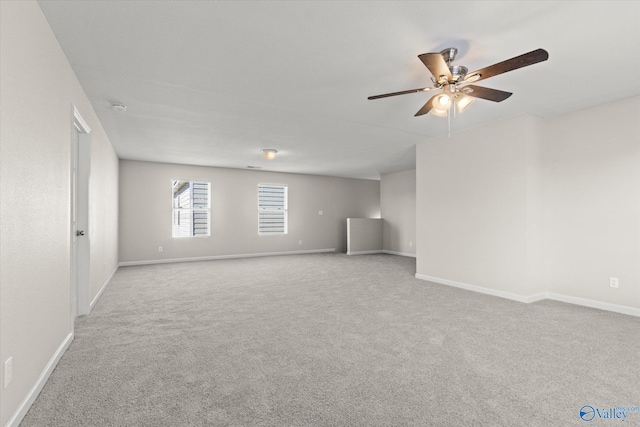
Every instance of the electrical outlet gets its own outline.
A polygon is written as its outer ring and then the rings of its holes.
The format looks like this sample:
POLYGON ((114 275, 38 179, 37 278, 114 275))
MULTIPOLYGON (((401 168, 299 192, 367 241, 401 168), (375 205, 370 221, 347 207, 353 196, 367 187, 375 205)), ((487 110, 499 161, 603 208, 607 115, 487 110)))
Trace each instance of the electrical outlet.
POLYGON ((321 215, 323 215, 323 211, 321 210, 319 210, 318 214, 321 215))
POLYGON ((613 288, 618 288, 619 282, 618 278, 616 277, 610 277, 610 287, 613 288))
POLYGON ((302 245, 302 240, 299 240, 299 245, 302 245))
POLYGON ((413 242, 410 241, 409 244, 410 247, 413 247, 413 242))
POLYGON ((12 363, 12 357, 9 357, 4 363, 4 388, 7 388, 10 383, 12 380, 12 370, 13 372, 12 363))
POLYGON ((163 247, 161 246, 158 247, 158 252, 163 252, 163 247))

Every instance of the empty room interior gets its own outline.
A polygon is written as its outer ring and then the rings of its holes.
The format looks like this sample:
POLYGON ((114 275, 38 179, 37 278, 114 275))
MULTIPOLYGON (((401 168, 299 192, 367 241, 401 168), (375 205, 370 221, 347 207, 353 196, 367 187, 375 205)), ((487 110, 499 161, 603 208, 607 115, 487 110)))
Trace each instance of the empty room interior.
POLYGON ((501 426, 640 425, 640 20, 640 1, 421 1, 241 1, 0 1, 0 80, 0 426, 501 426))

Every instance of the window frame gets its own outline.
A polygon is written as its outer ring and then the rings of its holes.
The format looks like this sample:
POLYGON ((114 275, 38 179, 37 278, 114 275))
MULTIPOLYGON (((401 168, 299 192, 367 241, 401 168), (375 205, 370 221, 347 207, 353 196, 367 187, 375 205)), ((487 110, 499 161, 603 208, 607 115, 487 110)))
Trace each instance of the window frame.
POLYGON ((257 205, 258 215, 257 219, 258 225, 258 236, 280 236, 288 234, 288 185, 284 184, 268 183, 259 183, 257 186, 257 205), (284 189, 284 209, 268 209, 261 206, 260 191, 261 187, 280 187, 284 189), (280 232, 267 232, 261 231, 261 212, 280 212, 284 211, 283 225, 284 231, 280 232))
POLYGON ((171 223, 171 237, 179 239, 186 238, 206 238, 211 237, 211 182, 203 180, 191 179, 171 179, 171 216, 172 214, 171 223), (202 184, 207 184, 207 208, 200 207, 194 208, 176 208, 174 205, 174 196, 175 198, 174 188, 177 182, 184 182, 202 184), (207 224, 207 234, 178 236, 174 235, 176 216, 176 212, 186 212, 184 211, 201 212, 206 212, 207 224))

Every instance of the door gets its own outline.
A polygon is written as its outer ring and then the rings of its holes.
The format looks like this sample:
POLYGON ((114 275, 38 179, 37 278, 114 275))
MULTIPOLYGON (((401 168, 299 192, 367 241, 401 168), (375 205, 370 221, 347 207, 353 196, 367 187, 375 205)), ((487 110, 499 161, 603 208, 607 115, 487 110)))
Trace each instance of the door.
POLYGON ((72 129, 71 156, 71 285, 71 320, 80 315, 88 314, 90 310, 90 257, 89 224, 89 189, 90 167, 90 149, 91 145, 90 130, 74 106, 73 112, 74 118, 72 129))
POLYGON ((79 136, 80 130, 75 122, 72 131, 71 162, 71 242, 71 310, 72 320, 78 316, 79 287, 78 278, 78 231, 83 232, 78 227, 78 220, 77 215, 78 205, 78 160, 79 136))

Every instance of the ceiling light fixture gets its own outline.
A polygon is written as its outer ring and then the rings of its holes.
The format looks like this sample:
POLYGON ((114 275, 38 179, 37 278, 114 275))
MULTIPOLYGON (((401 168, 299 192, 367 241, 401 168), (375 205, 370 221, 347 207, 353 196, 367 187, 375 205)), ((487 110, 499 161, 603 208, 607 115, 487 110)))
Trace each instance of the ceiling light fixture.
POLYGON ((123 104, 117 103, 113 103, 111 106, 112 109, 117 112, 126 112, 127 108, 127 106, 123 104))
POLYGON ((263 155, 267 160, 271 160, 275 158, 278 151, 274 149, 263 149, 262 151, 263 155))
POLYGON ((441 94, 437 95, 433 104, 433 113, 438 116, 445 117, 450 114, 451 110, 455 109, 459 112, 463 112, 468 106, 472 104, 474 100, 472 97, 468 96, 457 88, 455 88, 455 92, 451 93, 446 87, 441 94))
POLYGON ((460 113, 467 109, 473 102, 474 98, 466 94, 472 93, 474 89, 467 87, 460 88, 456 83, 442 86, 442 92, 434 96, 431 109, 431 113, 440 117, 448 117, 448 134, 451 135, 451 115, 455 117, 456 111, 460 113))
POLYGON ((468 96, 463 93, 458 93, 456 99, 456 105, 459 111, 462 112, 470 105, 475 101, 472 97, 468 96))
POLYGON ((461 113, 463 111, 475 100, 471 97, 466 95, 465 93, 470 93, 474 90, 470 88, 460 88, 456 85, 445 85, 440 94, 435 95, 432 107, 432 113, 441 117, 445 117, 450 114, 451 110, 456 110, 461 113))

